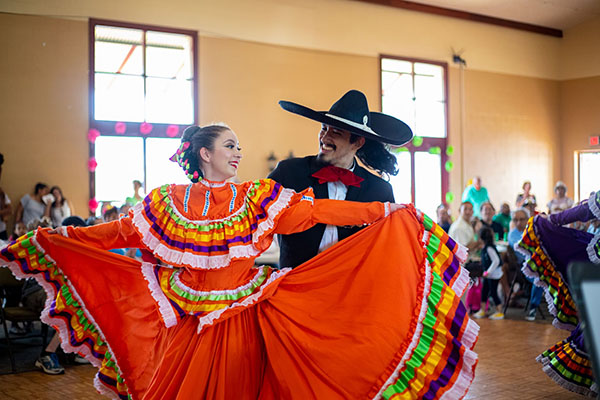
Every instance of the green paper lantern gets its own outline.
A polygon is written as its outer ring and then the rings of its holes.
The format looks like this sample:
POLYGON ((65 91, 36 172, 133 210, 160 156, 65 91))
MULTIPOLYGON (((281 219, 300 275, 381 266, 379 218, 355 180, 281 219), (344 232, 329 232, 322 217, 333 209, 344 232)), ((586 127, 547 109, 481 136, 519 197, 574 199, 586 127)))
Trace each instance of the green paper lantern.
POLYGON ((449 146, 446 148, 446 152, 447 156, 449 156, 453 155, 454 151, 454 150, 453 146, 449 146))
POLYGON ((451 192, 447 192, 445 196, 446 202, 447 203, 452 203, 454 199, 454 194, 451 192))
POLYGON ((420 147, 423 143, 423 138, 419 136, 415 136, 413 139, 412 144, 416 147, 420 147))
POLYGON ((452 161, 447 161, 445 164, 445 169, 447 172, 451 172, 453 168, 453 166, 454 166, 452 161))
POLYGON ((429 152, 430 154, 434 154, 438 155, 441 154, 441 148, 437 146, 429 148, 429 152))

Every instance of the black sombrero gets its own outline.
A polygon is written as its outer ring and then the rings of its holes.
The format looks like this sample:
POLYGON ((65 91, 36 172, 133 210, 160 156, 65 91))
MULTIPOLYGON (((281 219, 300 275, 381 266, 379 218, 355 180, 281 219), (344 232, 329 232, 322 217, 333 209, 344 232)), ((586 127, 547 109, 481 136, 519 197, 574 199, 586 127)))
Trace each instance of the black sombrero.
POLYGON ((405 144, 412 139, 413 135, 409 126, 397 118, 382 113, 369 111, 366 97, 361 91, 351 90, 334 103, 328 111, 316 111, 302 105, 288 101, 279 101, 279 105, 285 110, 328 125, 377 141, 397 146, 405 144))

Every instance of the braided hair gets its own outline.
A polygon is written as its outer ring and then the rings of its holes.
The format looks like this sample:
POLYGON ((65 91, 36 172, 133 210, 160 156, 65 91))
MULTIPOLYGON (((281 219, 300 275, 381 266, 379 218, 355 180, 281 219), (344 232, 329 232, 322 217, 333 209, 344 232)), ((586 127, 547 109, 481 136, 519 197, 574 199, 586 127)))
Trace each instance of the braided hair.
POLYGON ((202 127, 196 126, 191 126, 185 129, 181 140, 181 144, 177 151, 170 159, 170 160, 178 163, 182 168, 189 179, 195 184, 204 177, 201 167, 201 161, 199 157, 199 152, 202 147, 206 148, 210 151, 214 151, 214 144, 216 139, 225 131, 230 129, 225 123, 216 123, 202 127))
MULTIPOLYGON (((386 145, 377 141, 365 138, 365 144, 356 152, 356 156, 360 159, 363 164, 381 174, 385 173, 391 175, 397 175, 398 171, 396 158, 393 154, 389 152, 386 145)), ((357 141, 360 136, 352 134, 350 138, 350 142, 353 143, 357 141)))

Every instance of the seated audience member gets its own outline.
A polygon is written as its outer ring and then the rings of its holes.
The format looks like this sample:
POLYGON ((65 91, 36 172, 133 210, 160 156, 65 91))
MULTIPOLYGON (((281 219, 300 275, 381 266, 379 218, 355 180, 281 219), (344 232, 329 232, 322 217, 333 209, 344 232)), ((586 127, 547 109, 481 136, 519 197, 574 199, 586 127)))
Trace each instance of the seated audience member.
POLYGON ((518 194, 516 201, 516 208, 522 208, 526 200, 532 200, 536 203, 536 199, 535 195, 530 192, 531 188, 531 184, 528 180, 523 183, 522 190, 523 188, 523 193, 518 194))
POLYGON ((70 216, 62 220, 61 225, 64 226, 70 226, 83 227, 87 226, 87 225, 86 221, 82 218, 78 216, 70 216))
POLYGON ((530 216, 534 216, 540 213, 537 210, 537 204, 532 200, 526 200, 523 205, 523 209, 524 207, 528 212, 530 216))
POLYGON ((449 214, 449 210, 448 206, 444 203, 443 203, 438 206, 436 211, 437 215, 437 224, 440 225, 445 232, 448 232, 450 227, 452 223, 452 219, 449 214))
POLYGON ((587 232, 593 234, 593 235, 597 235, 600 234, 600 219, 593 219, 595 220, 591 220, 588 225, 587 232))
POLYGON ((494 235, 493 230, 487 227, 483 227, 479 232, 479 236, 484 246, 481 251, 481 263, 484 279, 482 292, 481 307, 479 311, 474 316, 474 318, 482 318, 488 315, 485 309, 488 298, 491 298, 497 311, 488 317, 491 319, 504 319, 504 315, 502 312, 502 303, 497 293, 498 285, 499 281, 503 274, 501 263, 500 256, 494 244, 494 235))
POLYGON ((91 226, 99 224, 104 222, 103 221, 102 218, 98 218, 94 216, 90 216, 85 221, 87 226, 91 226))
POLYGON ((19 237, 27 233, 27 229, 26 225, 22 222, 18 222, 15 226, 12 234, 9 239, 10 241, 14 241, 15 240, 19 237))
POLYGON ((37 183, 35 186, 33 195, 25 194, 20 200, 15 213, 15 223, 22 222, 27 226, 37 221, 41 221, 43 217, 47 214, 49 215, 49 211, 51 203, 45 203, 42 198, 49 193, 49 189, 47 185, 43 183, 37 183))
POLYGON ((510 207, 508 203, 504 202, 505 203, 502 203, 500 208, 500 212, 493 217, 493 221, 498 223, 503 226, 504 232, 508 233, 510 229, 511 216, 511 212, 510 207))
POLYGON ((481 177, 477 176, 478 177, 473 178, 473 183, 466 188, 465 189, 462 196, 462 202, 468 202, 472 204, 475 216, 480 218, 480 207, 482 203, 490 201, 487 190, 482 184, 481 177))
POLYGON ((132 206, 127 203, 124 203, 119 209, 119 214, 125 216, 127 216, 129 211, 130 210, 132 206))
POLYGON ((50 190, 50 194, 53 194, 54 200, 51 205, 50 212, 50 217, 52 222, 52 226, 55 227, 61 226, 62 221, 66 218, 74 214, 74 209, 72 204, 69 200, 64 197, 61 189, 57 186, 53 186, 50 190))
POLYGON ((554 196, 552 200, 547 204, 549 214, 558 213, 570 208, 573 206, 573 200, 566 195, 567 191, 567 187, 564 182, 558 181, 554 187, 554 196))
POLYGON ((471 224, 471 220, 473 216, 473 205, 469 202, 463 202, 460 207, 460 214, 456 221, 451 224, 448 234, 457 242, 467 247, 471 253, 480 248, 480 244, 475 238, 475 233, 471 224))
POLYGON ((484 227, 491 228, 496 237, 496 240, 503 240, 504 236, 504 227, 499 223, 493 220, 495 212, 493 205, 489 202, 484 202, 480 208, 481 222, 484 227))
MULTIPOLYGON (((119 211, 118 207, 110 206, 105 209, 105 211, 103 215, 103 222, 109 222, 114 221, 119 219, 119 211)), ((123 255, 127 255, 126 250, 128 249, 117 248, 119 249, 112 249, 107 251, 109 251, 116 254, 123 255)))

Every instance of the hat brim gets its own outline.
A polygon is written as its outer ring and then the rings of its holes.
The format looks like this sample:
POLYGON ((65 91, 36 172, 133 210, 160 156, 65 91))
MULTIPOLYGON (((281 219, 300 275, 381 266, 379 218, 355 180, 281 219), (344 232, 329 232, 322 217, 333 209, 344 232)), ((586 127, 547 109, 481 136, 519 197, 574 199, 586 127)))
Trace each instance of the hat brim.
POLYGON ((317 111, 293 102, 283 100, 278 103, 284 110, 330 126, 345 130, 363 137, 392 145, 399 146, 405 144, 412 139, 412 131, 405 123, 391 116, 382 113, 374 112, 370 112, 370 126, 366 126, 348 123, 345 122, 341 119, 330 117, 326 111, 317 111))

